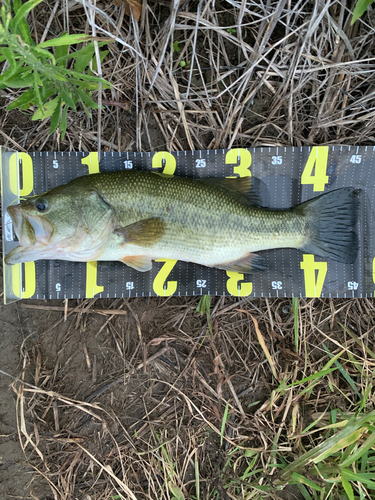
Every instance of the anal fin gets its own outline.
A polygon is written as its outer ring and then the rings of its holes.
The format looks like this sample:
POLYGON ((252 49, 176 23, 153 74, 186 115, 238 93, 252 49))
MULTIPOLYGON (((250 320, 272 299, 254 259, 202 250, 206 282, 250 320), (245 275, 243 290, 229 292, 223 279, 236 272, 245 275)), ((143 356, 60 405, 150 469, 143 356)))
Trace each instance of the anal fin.
POLYGON ((248 273, 256 271, 263 271, 267 269, 266 260, 262 257, 257 254, 253 253, 248 253, 243 257, 234 261, 230 261, 225 263, 221 263, 214 266, 214 267, 228 271, 235 272, 244 273, 248 273))
POLYGON ((152 261, 150 257, 146 256, 129 256, 119 259, 122 262, 132 268, 138 271, 142 272, 146 272, 151 270, 152 268, 152 261))

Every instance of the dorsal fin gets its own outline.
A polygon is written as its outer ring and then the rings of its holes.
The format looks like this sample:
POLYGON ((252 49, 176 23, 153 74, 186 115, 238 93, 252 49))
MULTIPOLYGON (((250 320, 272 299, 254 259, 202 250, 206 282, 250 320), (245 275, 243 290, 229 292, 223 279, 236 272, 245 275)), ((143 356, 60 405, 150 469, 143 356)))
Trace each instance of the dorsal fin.
POLYGON ((257 178, 252 176, 248 176, 244 177, 211 178, 198 179, 199 182, 204 182, 218 188, 223 188, 239 196, 242 201, 246 200, 251 205, 262 207, 268 207, 269 205, 267 188, 264 182, 257 178))

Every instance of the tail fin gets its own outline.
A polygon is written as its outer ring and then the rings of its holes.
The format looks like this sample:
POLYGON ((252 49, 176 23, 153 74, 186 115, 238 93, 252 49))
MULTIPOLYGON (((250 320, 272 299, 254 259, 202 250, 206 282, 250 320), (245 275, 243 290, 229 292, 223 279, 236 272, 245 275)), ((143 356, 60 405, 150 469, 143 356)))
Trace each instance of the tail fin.
POLYGON ((359 246, 358 237, 354 230, 358 218, 359 200, 359 191, 352 188, 342 188, 324 194, 298 206, 297 210, 302 209, 304 214, 308 220, 309 242, 301 249, 305 252, 314 254, 321 257, 327 257, 339 262, 351 264, 356 260, 359 246))

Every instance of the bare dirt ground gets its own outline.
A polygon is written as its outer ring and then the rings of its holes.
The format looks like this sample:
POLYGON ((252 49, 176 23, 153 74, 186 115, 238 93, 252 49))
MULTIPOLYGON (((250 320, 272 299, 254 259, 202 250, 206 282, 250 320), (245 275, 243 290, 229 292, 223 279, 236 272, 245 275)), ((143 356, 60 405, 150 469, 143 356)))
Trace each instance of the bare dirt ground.
MULTIPOLYGON (((272 393, 283 380, 290 382, 315 373, 329 361, 331 352, 335 354, 345 347, 366 365, 366 349, 374 350, 373 326, 373 300, 299 300, 300 353, 296 353, 294 342, 294 319, 291 300, 259 300, 220 298, 213 299, 211 318, 196 312, 199 299, 171 299, 99 301, 94 299, 68 304, 75 308, 64 323, 64 313, 52 310, 62 303, 19 303, 2 310, 3 352, 7 353, 3 369, 22 377, 7 391, 7 379, 2 378, 3 389, 2 485, 4 498, 117 498, 116 493, 132 499, 129 490, 137 498, 172 498, 175 487, 187 498, 195 498, 198 473, 201 498, 246 498, 240 492, 227 494, 229 483, 238 481, 250 463, 241 450, 263 450, 264 467, 269 466, 265 484, 271 484, 277 477, 276 470, 272 471, 272 451, 276 444, 288 457, 298 453, 299 432, 318 417, 322 418, 330 410, 349 412, 355 408, 358 397, 346 380, 337 373, 317 384, 310 397, 300 397, 297 391, 276 396, 272 393), (274 361, 274 377, 259 341, 262 337, 274 361), (364 334, 357 344, 342 325, 364 334), (25 449, 25 457, 19 452, 18 433, 25 449), (41 475, 31 475, 35 467, 41 475), (226 425, 222 435, 223 418, 226 425)), ((283 498, 295 498, 299 491, 281 491, 283 498)), ((345 365, 355 381, 359 376, 349 365, 345 365)), ((314 443, 305 438, 304 448, 314 443)))
MULTIPOLYGON (((325 415, 355 412, 363 387, 372 387, 374 356, 374 300, 300 300, 295 311, 291 300, 241 299, 212 297, 208 315, 196 311, 203 306, 199 298, 171 299, 93 300, 70 301, 64 322, 64 302, 23 301, 0 308, 0 369, 10 375, 0 374, 0 498, 51 499, 205 499, 270 498, 260 487, 274 484, 283 460, 288 463, 323 440, 324 432, 301 436, 301 431, 315 421, 328 423, 325 415), (283 382, 291 384, 318 373, 338 353, 341 368, 316 381, 303 382, 284 391, 278 389, 283 382), (259 488, 249 487, 254 469, 259 488)), ((115 85, 101 96, 112 103, 86 117, 83 112, 69 112, 67 133, 63 142, 58 131, 49 136, 49 122, 30 122, 30 112, 6 111, 4 107, 20 93, 0 91, 0 140, 3 145, 26 151, 165 150, 228 148, 233 146, 343 144, 374 144, 374 19, 372 11, 351 27, 352 2, 257 1, 231 2, 145 2, 139 23, 127 16, 124 5, 45 1, 28 17, 35 37, 40 40, 47 24, 51 38, 65 30, 118 37, 102 65, 102 74, 115 85)), ((294 488, 286 488, 276 494, 290 500, 301 494, 294 488)), ((368 396, 368 410, 373 409, 372 388, 368 396)))

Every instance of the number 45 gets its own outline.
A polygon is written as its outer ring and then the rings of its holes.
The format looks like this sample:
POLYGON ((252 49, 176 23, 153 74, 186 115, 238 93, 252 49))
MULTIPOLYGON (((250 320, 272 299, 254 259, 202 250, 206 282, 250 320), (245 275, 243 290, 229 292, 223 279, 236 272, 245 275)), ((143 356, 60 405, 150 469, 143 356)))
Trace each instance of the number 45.
POLYGON ((350 162, 354 164, 360 164, 361 162, 361 155, 352 155, 350 159, 350 162))

